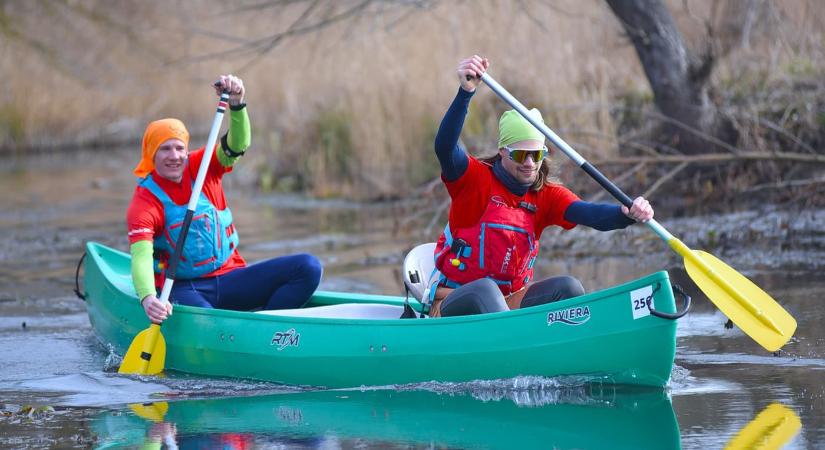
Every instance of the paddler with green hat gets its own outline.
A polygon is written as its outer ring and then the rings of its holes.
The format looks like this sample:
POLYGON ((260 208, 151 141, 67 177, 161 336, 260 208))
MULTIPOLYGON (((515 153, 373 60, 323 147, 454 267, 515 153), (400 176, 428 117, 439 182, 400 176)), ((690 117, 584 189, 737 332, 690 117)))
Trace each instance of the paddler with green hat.
MULTIPOLYGON (((477 158, 467 154, 458 142, 470 101, 489 63, 487 59, 475 55, 460 62, 457 71, 460 88, 442 121, 435 139, 435 152, 442 170, 442 179, 452 200, 447 224, 437 243, 435 253, 436 267, 440 272, 439 287, 432 290, 428 304, 430 316, 451 316, 494 312, 537 305, 585 294, 585 290, 579 280, 563 273, 535 282, 533 269, 539 250, 539 240, 544 229, 555 225, 568 230, 579 224, 603 231, 625 228, 633 223, 649 221, 655 213, 648 201, 641 197, 636 198, 630 208, 617 204, 601 204, 585 202, 564 186, 550 178, 549 152, 544 135, 514 110, 504 112, 499 121, 498 151, 488 158, 477 158)), ((535 108, 529 111, 533 118, 543 123, 540 111, 535 108)))

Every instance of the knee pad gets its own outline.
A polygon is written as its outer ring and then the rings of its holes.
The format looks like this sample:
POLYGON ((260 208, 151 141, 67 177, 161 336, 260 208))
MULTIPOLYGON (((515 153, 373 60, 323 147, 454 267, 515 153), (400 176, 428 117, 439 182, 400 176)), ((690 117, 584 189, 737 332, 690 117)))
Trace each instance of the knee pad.
POLYGON ((441 313, 442 317, 453 316, 471 315, 504 311, 509 310, 503 296, 496 283, 489 279, 485 278, 469 283, 458 288, 446 297, 441 306, 441 313))
POLYGON ((583 286, 579 280, 571 276, 561 276, 559 281, 559 290, 564 293, 561 299, 570 298, 580 296, 585 294, 585 290, 583 286))
POLYGON ((520 308, 535 306, 584 295, 585 291, 583 286, 579 280, 571 276, 559 276, 540 281, 532 285, 523 299, 520 308))

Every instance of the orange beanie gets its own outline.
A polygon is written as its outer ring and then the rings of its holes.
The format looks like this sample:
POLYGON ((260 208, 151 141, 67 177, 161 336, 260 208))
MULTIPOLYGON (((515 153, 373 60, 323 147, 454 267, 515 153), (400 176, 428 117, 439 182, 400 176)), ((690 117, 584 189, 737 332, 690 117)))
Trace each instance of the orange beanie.
POLYGON ((147 127, 143 137, 142 146, 142 159, 133 171, 135 175, 142 178, 149 174, 154 168, 154 157, 159 146, 166 141, 173 138, 180 139, 188 148, 189 138, 189 134, 185 126, 180 120, 172 118, 167 118, 151 122, 147 127))

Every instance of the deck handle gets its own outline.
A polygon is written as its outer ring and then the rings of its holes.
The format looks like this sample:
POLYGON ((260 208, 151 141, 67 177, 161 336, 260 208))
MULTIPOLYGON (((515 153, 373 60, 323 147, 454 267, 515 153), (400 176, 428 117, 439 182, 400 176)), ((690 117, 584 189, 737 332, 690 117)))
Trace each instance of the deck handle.
POLYGON ((673 284, 672 287, 673 292, 676 297, 682 296, 683 309, 674 313, 667 313, 656 310, 650 305, 653 297, 652 294, 647 300, 647 305, 650 312, 653 315, 661 318, 675 320, 680 318, 687 314, 691 304, 691 298, 678 284, 673 284))
POLYGON ((78 298, 85 301, 85 296, 80 289, 79 282, 79 276, 81 267, 86 256, 86 252, 84 251, 77 264, 75 278, 75 287, 74 292, 78 298))

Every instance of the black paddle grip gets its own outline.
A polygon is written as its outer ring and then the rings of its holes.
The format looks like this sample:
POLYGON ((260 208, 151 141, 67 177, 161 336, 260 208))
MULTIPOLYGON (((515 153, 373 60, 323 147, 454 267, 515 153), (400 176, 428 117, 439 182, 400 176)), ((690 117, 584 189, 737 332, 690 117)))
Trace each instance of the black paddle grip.
POLYGON ((176 243, 174 253, 170 262, 169 268, 166 273, 166 277, 175 280, 175 277, 178 264, 182 254, 188 232, 193 216, 193 211, 188 209, 187 209, 182 227, 176 243))
MULTIPOLYGON (((221 87, 221 85, 222 85, 220 81, 217 81, 213 83, 213 86, 217 88, 221 87)), ((222 89, 222 93, 228 95, 231 93, 226 89, 222 89)))
POLYGON ((601 173, 601 172, 588 162, 585 161, 580 167, 587 173, 605 189, 615 198, 621 202, 625 206, 629 208, 633 205, 633 200, 619 188, 601 173))

